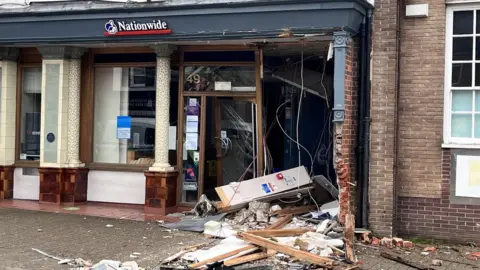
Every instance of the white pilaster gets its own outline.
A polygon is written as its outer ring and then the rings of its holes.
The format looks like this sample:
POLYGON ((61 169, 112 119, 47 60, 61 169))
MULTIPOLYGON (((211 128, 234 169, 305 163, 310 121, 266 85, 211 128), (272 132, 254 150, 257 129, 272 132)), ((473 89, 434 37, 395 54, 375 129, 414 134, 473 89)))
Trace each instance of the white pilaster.
POLYGON ((8 166, 14 164, 17 157, 15 157, 15 148, 16 118, 16 96, 17 74, 17 62, 10 60, 2 60, 0 63, 1 72, 0 85, 0 166, 8 166))
POLYGON ((169 113, 170 105, 170 85, 171 77, 170 56, 174 49, 174 47, 167 45, 158 45, 154 47, 157 56, 156 77, 156 116, 155 121, 156 125, 155 134, 155 163, 148 169, 151 171, 157 171, 161 172, 172 171, 175 169, 169 164, 168 156, 169 152, 168 141, 169 143, 169 133, 170 117, 169 113))

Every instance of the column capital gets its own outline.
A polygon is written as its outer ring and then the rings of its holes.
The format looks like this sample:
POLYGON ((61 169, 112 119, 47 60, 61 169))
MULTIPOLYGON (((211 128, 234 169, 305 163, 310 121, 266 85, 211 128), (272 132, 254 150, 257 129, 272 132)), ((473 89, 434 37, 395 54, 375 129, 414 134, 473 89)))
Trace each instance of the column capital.
POLYGON ((71 49, 70 58, 73 59, 80 59, 84 54, 87 50, 86 48, 78 47, 72 47, 71 49))
POLYGON ((345 48, 348 46, 348 42, 350 41, 351 36, 348 32, 344 31, 333 32, 333 39, 334 43, 333 46, 335 49, 340 48, 345 48))
POLYGON ((19 53, 19 49, 18 48, 6 47, 1 47, 0 50, 0 61, 16 61, 18 57, 19 53))
POLYGON ((85 53, 86 49, 84 48, 79 47, 61 46, 46 46, 44 47, 38 47, 38 49, 42 55, 44 59, 78 59, 85 53))
POLYGON ((151 47, 157 55, 157 57, 165 57, 170 56, 177 47, 173 45, 169 44, 154 44, 156 45, 152 45, 151 47))

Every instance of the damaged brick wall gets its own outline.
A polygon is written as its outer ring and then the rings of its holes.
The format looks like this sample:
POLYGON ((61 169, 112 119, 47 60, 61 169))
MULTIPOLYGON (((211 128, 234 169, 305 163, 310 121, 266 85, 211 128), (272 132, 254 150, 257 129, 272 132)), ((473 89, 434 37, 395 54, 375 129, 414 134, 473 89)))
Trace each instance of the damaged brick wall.
POLYGON ((335 167, 338 183, 340 190, 340 221, 343 225, 345 221, 345 215, 350 212, 355 214, 354 199, 354 188, 351 188, 351 183, 355 183, 355 164, 356 166, 355 151, 357 138, 358 108, 358 85, 359 65, 358 61, 359 45, 359 39, 355 38, 349 40, 347 45, 346 60, 345 89, 345 119, 343 123, 336 123, 334 128, 335 136, 335 167))
POLYGON ((450 150, 444 150, 441 166, 442 175, 441 194, 441 198, 409 197, 399 196, 398 215, 399 221, 398 225, 399 235, 406 236, 442 239, 465 243, 472 242, 480 242, 480 205, 473 205, 453 204, 450 200, 451 162, 451 154, 450 150))

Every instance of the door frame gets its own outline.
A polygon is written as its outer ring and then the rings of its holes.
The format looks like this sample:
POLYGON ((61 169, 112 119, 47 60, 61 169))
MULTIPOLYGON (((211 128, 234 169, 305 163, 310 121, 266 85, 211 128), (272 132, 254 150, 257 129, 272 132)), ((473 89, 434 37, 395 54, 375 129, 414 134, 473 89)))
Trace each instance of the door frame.
MULTIPOLYGON (((262 100, 263 86, 263 62, 263 54, 262 49, 258 47, 232 46, 227 48, 223 47, 209 46, 207 47, 180 47, 178 102, 177 146, 177 168, 179 172, 177 181, 177 206, 183 206, 190 207, 195 205, 195 203, 182 202, 183 180, 183 143, 184 125, 186 121, 184 107, 184 102, 185 98, 200 98, 200 129, 199 146, 200 156, 197 183, 197 201, 204 192, 205 153, 206 113, 207 97, 214 97, 214 101, 219 97, 230 97, 236 99, 246 100, 250 101, 256 105, 256 133, 257 143, 256 172, 257 176, 262 175, 264 163, 263 122, 263 104, 262 100), (230 92, 226 91, 222 92, 218 91, 202 92, 184 92, 185 66, 246 66, 255 67, 255 82, 256 92, 230 92), (255 62, 184 62, 184 51, 216 51, 253 51, 255 55, 255 62)), ((217 102, 215 102, 214 112, 216 112, 217 102)), ((217 185, 220 184, 219 179, 217 176, 217 185)), ((219 170, 219 164, 217 164, 217 174, 219 170)))

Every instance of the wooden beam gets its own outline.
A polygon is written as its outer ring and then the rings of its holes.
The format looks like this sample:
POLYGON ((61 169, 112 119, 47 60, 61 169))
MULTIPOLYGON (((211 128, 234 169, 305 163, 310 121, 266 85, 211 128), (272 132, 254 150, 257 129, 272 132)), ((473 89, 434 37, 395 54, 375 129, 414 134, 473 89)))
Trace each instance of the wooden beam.
POLYGON ((333 260, 315 255, 311 253, 295 249, 261 237, 259 236, 247 233, 240 233, 239 235, 248 241, 258 246, 277 251, 277 252, 292 256, 298 259, 306 261, 326 268, 331 269, 333 265, 333 260))
POLYGON ((315 232, 315 229, 296 228, 294 229, 283 229, 263 230, 255 230, 249 231, 246 233, 252 234, 258 236, 270 238, 268 237, 282 237, 295 236, 299 236, 304 234, 308 232, 315 232))
POLYGON ((271 214, 276 215, 281 215, 279 216, 291 214, 292 215, 303 214, 312 211, 317 210, 317 207, 314 205, 307 205, 309 206, 304 206, 289 208, 282 209, 277 211, 275 211, 271 214))
POLYGON ((266 252, 260 252, 262 253, 257 253, 240 257, 228 260, 224 262, 224 265, 227 266, 233 266, 242 264, 258 260, 265 259, 271 256, 266 252))
POLYGON ((227 253, 216 256, 212 258, 189 265, 190 268, 195 269, 196 269, 207 264, 208 264, 224 260, 224 259, 237 255, 241 252, 249 251, 251 250, 252 252, 258 249, 258 247, 252 245, 248 245, 248 246, 238 249, 231 251, 227 253))
POLYGON ((293 219, 293 215, 289 214, 279 219, 274 223, 267 227, 267 230, 280 229, 282 228, 289 223, 293 219))
POLYGON ((347 214, 345 218, 345 228, 344 232, 345 242, 345 252, 346 258, 352 262, 356 261, 354 250, 354 238, 355 220, 355 216, 351 214, 347 214))

